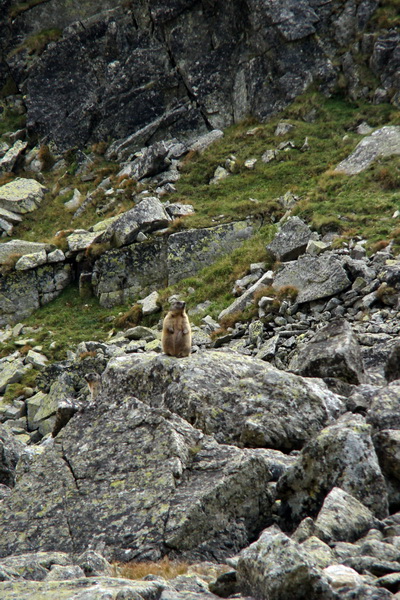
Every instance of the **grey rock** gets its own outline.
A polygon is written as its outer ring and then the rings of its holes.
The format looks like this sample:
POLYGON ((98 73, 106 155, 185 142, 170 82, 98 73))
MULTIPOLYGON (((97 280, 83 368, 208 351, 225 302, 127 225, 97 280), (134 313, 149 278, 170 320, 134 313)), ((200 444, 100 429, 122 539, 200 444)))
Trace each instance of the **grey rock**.
MULTIPOLYGON (((321 540, 315 536, 309 536, 301 545, 302 549, 310 556, 315 564, 319 567, 323 569, 327 567, 335 562, 335 558, 333 553, 330 547, 325 543, 321 540)), ((297 541, 293 539, 292 536, 293 541, 297 541)))
POLYGON ((65 260, 65 256, 64 252, 60 249, 57 249, 47 254, 47 260, 49 263, 62 262, 65 260))
POLYGON ((114 598, 120 600, 135 598, 137 600, 154 600, 160 596, 163 586, 160 582, 142 581, 134 581, 127 579, 108 577, 100 577, 95 580, 82 578, 77 580, 55 581, 20 581, 0 582, 0 593, 3 600, 13 600, 17 598, 21 600, 30 600, 35 595, 41 599, 76 600, 107 600, 114 598))
POLYGON ((58 565, 54 565, 44 579, 46 581, 64 581, 68 580, 79 579, 86 576, 84 572, 79 566, 74 565, 62 566, 58 565))
MULTIPOLYGON (((36 309, 52 300, 59 295, 64 288, 69 284, 72 278, 72 270, 69 264, 65 265, 61 264, 45 265, 26 271, 15 271, 0 278, 0 326, 9 323, 14 323, 29 316, 36 309)), ((1 254, 1 246, 7 246, 8 244, 0 244, 0 256, 1 254)), ((6 249, 9 252, 11 248, 6 249)))
POLYGON ((142 312, 143 316, 145 316, 159 312, 160 312, 161 308, 159 301, 159 295, 156 290, 149 295, 145 298, 141 300, 138 300, 138 304, 142 305, 142 312))
POLYGON ((398 381, 394 381, 386 387, 383 387, 374 394, 370 407, 367 413, 367 422, 371 424, 375 431, 379 431, 389 429, 395 430, 400 429, 400 415, 398 409, 398 401, 400 390, 400 385, 398 381))
POLYGON ((380 157, 392 156, 400 153, 400 127, 396 126, 386 126, 375 131, 369 136, 364 138, 357 146, 352 154, 338 165, 335 170, 350 175, 356 174, 361 172, 368 168, 371 163, 380 157))
POLYGON ((274 280, 273 285, 276 289, 286 286, 292 286, 298 289, 298 294, 296 301, 300 303, 311 301, 336 295, 350 287, 351 283, 340 261, 333 255, 329 254, 325 254, 319 257, 302 256, 296 261, 289 262, 278 272, 274 280))
POLYGON ((29 371, 31 367, 24 365, 22 359, 17 359, 9 362, 4 362, 0 364, 0 394, 4 392, 7 386, 7 385, 20 382, 24 375, 29 371))
POLYGON ((93 550, 87 550, 78 556, 75 562, 83 571, 86 577, 111 576, 113 573, 113 569, 111 564, 101 555, 93 550))
MULTIPOLYGON (((72 560, 69 554, 62 552, 44 552, 38 551, 0 559, 1 568, 11 569, 19 575, 28 586, 28 580, 38 582, 44 580, 52 566, 56 565, 64 567, 72 565, 72 560)), ((6 586, 4 589, 7 590, 6 586)))
POLYGON ((130 302, 137 299, 139 294, 151 293, 156 288, 166 287, 167 281, 167 251, 165 239, 158 239, 150 242, 134 243, 124 248, 107 251, 98 258, 93 269, 92 282, 94 293, 99 299, 101 305, 107 307, 130 302))
POLYGON ((359 344, 350 324, 345 319, 333 319, 319 330, 307 344, 300 349, 297 358, 291 362, 289 368, 300 375, 314 377, 336 377, 349 383, 359 384, 363 382, 364 370, 360 348, 359 344))
POLYGON ((192 205, 188 204, 174 203, 175 204, 170 204, 166 206, 166 210, 169 215, 173 218, 177 218, 183 216, 194 214, 194 209, 192 205))
POLYGON ((330 565, 323 570, 324 575, 327 579, 331 587, 336 590, 343 588, 346 590, 354 588, 363 584, 363 580, 361 576, 353 569, 344 565, 330 565))
POLYGON ((0 483, 5 486, 12 487, 15 481, 15 469, 20 456, 24 450, 24 444, 18 441, 12 434, 8 427, 0 424, 0 483))
POLYGON ((278 483, 278 495, 282 500, 283 513, 286 519, 296 523, 306 516, 315 516, 320 509, 327 494, 335 487, 339 487, 353 496, 371 510, 375 517, 382 518, 388 515, 388 496, 386 486, 371 439, 371 428, 361 416, 348 414, 339 418, 336 423, 327 427, 318 434, 302 449, 297 464, 286 472, 278 483))
POLYGON ((93 244, 102 240, 104 232, 102 231, 89 232, 85 230, 76 230, 66 238, 68 243, 68 247, 71 252, 79 252, 87 249, 93 244))
POLYGON ((18 260, 15 265, 15 270, 27 270, 35 268, 47 262, 47 255, 44 249, 40 251, 32 254, 26 254, 19 259, 18 260))
POLYGON ((170 164, 167 157, 171 144, 167 142, 161 141, 153 144, 148 147, 142 149, 136 153, 134 160, 127 165, 120 174, 127 174, 134 179, 138 181, 146 177, 150 177, 156 175, 161 172, 166 170, 170 164))
POLYGON ((228 307, 222 311, 218 316, 218 320, 220 321, 226 316, 237 312, 242 311, 253 301, 255 293, 263 287, 269 286, 273 281, 273 271, 267 271, 252 285, 240 296, 228 307))
POLYGON ((201 136, 200 136, 193 142, 189 145, 189 150, 202 154, 208 147, 216 141, 222 138, 224 134, 220 129, 215 129, 201 136))
POLYGON ((143 199, 133 208, 123 214, 112 222, 105 234, 106 238, 110 238, 115 246, 119 247, 131 244, 137 237, 138 231, 148 232, 163 228, 168 225, 170 218, 161 202, 155 197, 148 197, 143 199))
POLYGON ((400 430, 392 429, 384 429, 373 435, 373 441, 382 471, 386 477, 391 477, 399 481, 400 481, 400 430))
POLYGON ((0 263, 3 264, 7 262, 11 257, 18 255, 22 256, 42 252, 46 249, 47 245, 43 243, 34 242, 30 242, 22 240, 17 240, 15 239, 8 242, 4 243, 0 245, 0 263))
POLYGON ((124 335, 127 339, 132 340, 138 340, 143 339, 146 341, 151 341, 156 339, 156 335, 154 331, 147 327, 141 326, 137 326, 124 331, 124 335))
POLYGON ((46 363, 48 362, 48 358, 44 355, 38 352, 31 349, 27 353, 25 361, 28 364, 32 364, 33 367, 40 370, 46 367, 46 363))
POLYGON ((210 179, 209 183, 212 184, 217 184, 223 180, 230 176, 230 172, 222 166, 219 166, 215 169, 213 177, 210 179))
POLYGON ((17 140, 9 150, 5 154, 0 160, 0 172, 11 172, 13 169, 17 161, 25 150, 28 144, 26 141, 17 140))
POLYGON ((281 228, 270 244, 267 245, 267 249, 273 256, 276 260, 283 261, 289 261, 294 260, 304 253, 312 234, 311 230, 306 223, 297 217, 290 217, 281 228))
POLYGON ((238 586, 242 593, 249 596, 267 600, 279 600, 283 598, 302 599, 333 598, 329 585, 319 569, 301 546, 276 529, 264 531, 258 540, 241 552, 237 565, 237 572, 238 586))
POLYGON ((0 207, 9 211, 19 214, 23 214, 36 210, 40 204, 44 196, 45 188, 40 183, 33 179, 17 178, 12 181, 0 187, 0 207))
POLYGON ((370 510, 354 497, 338 487, 334 487, 326 497, 315 521, 315 534, 325 542, 331 544, 336 541, 354 542, 372 528, 380 524, 370 510))
POLYGON ((103 376, 104 392, 112 396, 123 396, 133 389, 138 399, 154 406, 162 406, 174 411, 207 434, 213 434, 220 443, 241 443, 251 447, 266 447, 287 450, 300 447, 318 431, 342 412, 344 408, 341 399, 327 389, 321 381, 300 378, 294 375, 282 372, 262 361, 228 351, 213 350, 194 354, 190 358, 178 360, 156 355, 132 355, 111 360, 103 376))
POLYGON ((0 217, 1 219, 14 225, 19 223, 23 220, 22 219, 21 215, 6 209, 0 207, 0 217))

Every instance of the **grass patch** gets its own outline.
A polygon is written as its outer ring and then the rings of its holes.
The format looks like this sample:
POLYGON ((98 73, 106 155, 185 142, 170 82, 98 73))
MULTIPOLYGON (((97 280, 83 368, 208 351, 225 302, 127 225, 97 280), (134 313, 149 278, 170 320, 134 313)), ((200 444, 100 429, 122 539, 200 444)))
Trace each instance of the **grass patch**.
POLYGON ((26 326, 38 328, 38 332, 30 335, 35 339, 35 344, 40 344, 43 348, 42 352, 52 361, 65 359, 68 350, 75 350, 77 344, 85 340, 92 340, 97 341, 106 339, 113 326, 113 320, 121 311, 121 306, 110 309, 102 308, 95 297, 83 300, 79 296, 79 291, 75 285, 71 285, 57 298, 34 313, 23 322, 26 326))

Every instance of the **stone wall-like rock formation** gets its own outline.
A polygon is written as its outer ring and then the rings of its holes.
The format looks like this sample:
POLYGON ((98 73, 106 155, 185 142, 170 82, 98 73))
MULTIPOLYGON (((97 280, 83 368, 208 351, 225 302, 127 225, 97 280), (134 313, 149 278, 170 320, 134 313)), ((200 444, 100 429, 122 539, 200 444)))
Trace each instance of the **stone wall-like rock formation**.
MULTIPOLYGON (((227 4, 220 0, 175 0, 171 2, 149 1, 112 3, 107 0, 95 4, 88 2, 66 4, 57 0, 51 0, 22 10, 17 2, 4 3, 3 19, 8 26, 4 41, 0 81, 10 75, 26 96, 29 129, 40 136, 55 140, 60 147, 83 146, 89 141, 135 135, 138 148, 151 142, 178 135, 183 138, 215 128, 222 128, 251 114, 262 120, 281 109, 313 83, 327 90, 333 85, 341 68, 352 84, 353 95, 366 92, 353 74, 356 67, 350 51, 342 66, 335 60, 364 30, 378 3, 374 0, 347 1, 297 0, 235 0, 227 4), (48 31, 56 31, 50 43, 43 43, 45 50, 27 53, 31 39, 48 31)), ((381 74, 381 89, 386 93, 385 101, 395 97, 396 86, 394 74, 396 66, 395 42, 387 37, 367 39, 364 45, 373 56, 372 67, 381 74)))

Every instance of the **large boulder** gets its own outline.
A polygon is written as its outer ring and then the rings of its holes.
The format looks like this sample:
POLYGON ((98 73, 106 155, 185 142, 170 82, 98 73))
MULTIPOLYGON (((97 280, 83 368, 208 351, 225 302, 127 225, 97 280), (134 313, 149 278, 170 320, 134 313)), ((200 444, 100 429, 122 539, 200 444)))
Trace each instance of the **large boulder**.
POLYGON ((374 527, 379 526, 379 522, 369 509, 358 500, 340 488, 334 487, 330 492, 325 499, 321 509, 315 521, 315 534, 325 542, 331 544, 338 541, 352 542, 358 539, 374 527))
POLYGON ((27 141, 17 140, 14 144, 6 153, 0 160, 0 172, 11 172, 19 158, 24 152, 28 144, 27 141))
POLYGON ((134 207, 115 219, 107 229, 105 235, 106 238, 111 238, 113 245, 119 247, 130 244, 135 241, 139 231, 146 232, 162 228, 168 225, 170 218, 161 202, 155 197, 147 197, 142 200, 134 207))
POLYGON ((165 407, 181 416, 205 433, 214 435, 220 443, 239 443, 247 446, 272 448, 286 451, 300 447, 327 424, 332 422, 344 409, 341 399, 326 388, 322 382, 303 378, 279 370, 263 361, 231 352, 213 350, 196 353, 185 359, 177 359, 152 353, 117 357, 109 362, 103 377, 103 387, 108 396, 122 398, 134 389, 136 397, 152 406, 165 407))
POLYGON ((18 466, 15 486, 0 507, 0 556, 36 550, 74 552, 82 552, 90 545, 102 544, 108 557, 125 561, 135 558, 155 560, 170 552, 191 558, 222 558, 243 548, 271 517, 272 500, 266 485, 271 478, 269 466, 270 458, 261 450, 245 450, 217 443, 168 411, 153 409, 132 398, 111 404, 105 395, 97 405, 75 415, 57 437, 53 446, 47 446, 42 453, 27 457, 18 466))
POLYGON ((36 596, 42 600, 85 600, 97 600, 133 598, 137 600, 154 600, 160 596, 163 588, 162 583, 147 581, 136 581, 115 577, 84 578, 65 580, 30 581, 25 579, 0 582, 0 592, 2 600, 30 600, 36 596))
POLYGON ((267 249, 277 261, 289 261, 297 259, 302 254, 305 252, 308 243, 312 235, 311 230, 306 223, 297 217, 290 217, 284 224, 272 241, 267 245, 267 249))
POLYGON ((0 187, 0 207, 7 210, 15 213, 22 214, 36 210, 44 197, 45 187, 37 181, 33 179, 17 178, 12 181, 0 187))
POLYGON ((218 316, 219 322, 225 317, 242 311, 249 305, 254 301, 254 297, 256 293, 264 287, 267 287, 271 285, 273 281, 273 271, 268 271, 259 278, 246 290, 237 298, 227 308, 220 312, 218 316))
POLYGON ((335 598, 324 576, 311 557, 300 545, 293 541, 283 533, 273 528, 262 533, 259 539, 241 552, 237 565, 237 575, 239 588, 244 595, 256 598, 260 600, 281 600, 286 597, 295 600, 317 600, 322 598, 327 600, 335 598))
POLYGON ((314 377, 335 377, 349 383, 358 384, 363 382, 364 371, 360 347, 357 339, 350 324, 346 320, 338 318, 331 321, 317 331, 312 339, 300 349, 297 357, 290 364, 290 369, 300 375, 314 377))
POLYGON ((293 524, 308 516, 315 516, 320 509, 327 494, 335 487, 339 487, 353 496, 371 510, 375 517, 382 518, 388 515, 388 496, 385 481, 382 474, 371 438, 371 428, 360 415, 346 414, 316 435, 301 451, 297 463, 282 476, 278 483, 278 494, 282 501, 283 516, 288 523, 293 524))
POLYGON ((0 264, 6 264, 9 260, 14 258, 37 253, 47 249, 49 249, 49 245, 44 243, 38 242, 31 242, 23 240, 14 239, 0 245, 0 264))
POLYGON ((348 175, 353 175, 361 172, 368 168, 372 162, 381 157, 386 157, 400 154, 400 126, 386 126, 375 131, 369 136, 364 138, 357 146, 353 153, 336 167, 335 171, 344 173, 348 175))
POLYGON ((343 266, 340 260, 332 254, 325 254, 319 257, 309 256, 301 256, 298 260, 287 263, 277 274, 273 283, 273 287, 277 289, 287 286, 295 287, 298 291, 296 301, 300 303, 311 301, 336 295, 350 287, 351 283, 343 266))
POLYGON ((383 387, 375 393, 367 413, 367 422, 371 424, 375 431, 379 431, 389 429, 396 430, 400 430, 400 415, 399 408, 400 384, 398 380, 391 383, 386 387, 383 387))

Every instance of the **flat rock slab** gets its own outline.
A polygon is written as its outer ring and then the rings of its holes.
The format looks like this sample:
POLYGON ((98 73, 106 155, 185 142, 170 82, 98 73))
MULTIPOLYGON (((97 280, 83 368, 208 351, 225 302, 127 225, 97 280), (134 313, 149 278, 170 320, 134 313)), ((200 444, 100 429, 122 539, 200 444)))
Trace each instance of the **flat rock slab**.
POLYGON ((36 210, 42 201, 46 188, 36 180, 33 179, 18 178, 0 187, 0 207, 18 214, 23 214, 36 210))
POLYGON ((263 447, 286 451, 300 447, 344 410, 342 400, 327 389, 321 380, 307 379, 281 371, 262 361, 230 351, 214 351, 196 352, 188 358, 180 359, 152 354, 123 356, 111 360, 103 376, 103 388, 109 397, 122 397, 134 390, 137 398, 153 406, 165 407, 181 416, 208 435, 212 433, 220 443, 239 443, 251 447, 263 447))
POLYGON ((369 136, 364 138, 357 146, 353 153, 343 161, 337 165, 335 171, 344 173, 348 175, 353 175, 361 172, 368 168, 373 161, 380 157, 386 157, 400 154, 400 126, 386 126, 375 131, 369 136))
POLYGON ((134 598, 138 600, 156 600, 161 594, 163 587, 159 582, 147 582, 107 577, 95 577, 93 578, 84 578, 67 581, 46 581, 40 582, 36 581, 18 580, 0 582, 0 596, 2 600, 73 600, 71 598, 91 600, 100 600, 120 598, 134 598))
POLYGON ((101 240, 103 236, 103 231, 89 232, 85 230, 77 230, 67 237, 68 248, 72 252, 77 252, 85 250, 92 244, 97 242, 101 240))
POLYGON ((273 287, 277 289, 286 286, 290 286, 294 287, 299 291, 296 300, 299 303, 307 302, 335 295, 350 287, 351 283, 341 262, 333 255, 326 254, 320 257, 306 256, 302 256, 297 260, 286 264, 277 274, 273 283, 273 287))
POLYGON ((44 250, 50 246, 44 243, 29 242, 22 240, 12 240, 2 244, 0 244, 0 264, 4 264, 8 261, 10 257, 15 256, 21 256, 28 255, 40 252, 44 250))
POLYGON ((95 406, 76 414, 58 435, 53 446, 47 446, 41 454, 25 456, 18 464, 15 486, 0 506, 0 556, 35 551, 83 552, 90 544, 104 544, 107 555, 116 560, 158 560, 169 550, 191 559, 221 559, 244 548, 271 516, 272 501, 266 485, 271 479, 271 455, 263 450, 249 450, 218 444, 169 411, 153 409, 131 397, 110 407, 110 398, 104 394, 95 406))

